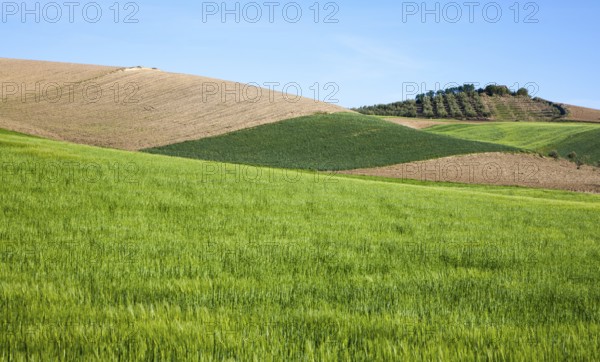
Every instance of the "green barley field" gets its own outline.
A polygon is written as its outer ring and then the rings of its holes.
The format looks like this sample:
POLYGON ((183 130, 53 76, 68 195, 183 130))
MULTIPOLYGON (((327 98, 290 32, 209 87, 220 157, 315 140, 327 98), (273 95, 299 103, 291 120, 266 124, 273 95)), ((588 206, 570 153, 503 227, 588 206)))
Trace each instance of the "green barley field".
POLYGON ((309 361, 365 361, 600 360, 600 196, 553 191, 380 180, 216 163, 80 146, 4 132, 0 134, 0 359, 10 361, 96 360, 309 361))

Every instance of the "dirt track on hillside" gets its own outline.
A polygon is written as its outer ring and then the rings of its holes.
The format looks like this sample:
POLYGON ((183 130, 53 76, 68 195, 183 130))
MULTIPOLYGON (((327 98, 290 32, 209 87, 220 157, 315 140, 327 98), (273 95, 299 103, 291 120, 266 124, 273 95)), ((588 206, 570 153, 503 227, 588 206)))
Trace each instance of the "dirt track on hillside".
MULTIPOLYGON (((5 92, 0 107, 0 128, 71 142, 130 150, 136 150, 218 135, 241 129, 320 112, 331 113, 348 110, 340 107, 306 98, 295 99, 295 88, 290 88, 289 95, 261 88, 210 78, 164 72, 147 68, 126 68, 4 59, 0 58, 0 83, 15 85, 16 91, 5 92), (24 99, 21 92, 24 88, 26 92, 24 99)), ((311 95, 310 90, 302 89, 305 95, 311 95)))
POLYGON ((386 118, 387 121, 400 125, 415 129, 423 129, 439 125, 465 124, 479 124, 490 123, 485 121, 450 121, 446 122, 440 121, 436 121, 424 119, 396 118, 386 118))
POLYGON ((378 168, 344 171, 340 173, 365 175, 444 182, 532 187, 537 188, 558 189, 572 191, 600 193, 600 168, 589 166, 582 166, 579 170, 574 163, 564 160, 556 160, 529 154, 482 153, 478 154, 448 157, 434 160, 423 161, 378 168))

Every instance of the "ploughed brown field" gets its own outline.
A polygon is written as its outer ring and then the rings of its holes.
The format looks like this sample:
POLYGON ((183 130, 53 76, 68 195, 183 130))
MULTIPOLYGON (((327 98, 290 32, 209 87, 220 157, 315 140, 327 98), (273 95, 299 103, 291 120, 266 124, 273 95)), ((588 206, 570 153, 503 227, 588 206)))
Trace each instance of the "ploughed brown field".
POLYGON ((113 67, 0 58, 0 81, 2 85, 0 97, 0 128, 64 141, 129 150, 137 150, 218 135, 241 129, 321 112, 332 113, 347 110, 338 106, 305 98, 297 98, 293 87, 288 94, 238 83, 203 77, 165 72, 155 69, 113 67))
POLYGON ((564 160, 557 160, 530 154, 487 153, 456 156, 377 168, 343 171, 339 173, 362 175, 379 176, 393 178, 421 180, 425 181, 448 182, 529 187, 534 188, 559 189, 573 191, 600 193, 600 168, 583 165, 579 169, 575 163, 564 160))

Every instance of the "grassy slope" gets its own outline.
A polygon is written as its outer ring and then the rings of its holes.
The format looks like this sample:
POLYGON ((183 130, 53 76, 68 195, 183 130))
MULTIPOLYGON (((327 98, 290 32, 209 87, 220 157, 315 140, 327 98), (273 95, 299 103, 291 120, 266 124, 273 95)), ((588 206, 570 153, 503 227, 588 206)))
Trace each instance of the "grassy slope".
POLYGON ((339 170, 382 166, 459 154, 495 151, 515 151, 513 148, 478 142, 468 142, 450 137, 433 135, 390 123, 374 117, 348 113, 339 113, 331 115, 317 115, 293 119, 277 123, 239 131, 221 136, 192 141, 146 150, 151 153, 218 161, 289 168, 327 170, 339 170))
POLYGON ((427 186, 298 173, 123 152, 2 134, 0 200, 0 359, 31 357, 38 360, 66 359, 220 359, 327 360, 355 360, 599 359, 600 237, 597 231, 600 196, 515 188, 427 186))
POLYGON ((582 133, 571 135, 565 139, 557 143, 553 146, 563 157, 574 151, 581 157, 584 162, 600 166, 600 127, 593 130, 582 133))
POLYGON ((599 125, 569 123, 492 123, 490 124, 460 124, 435 126, 427 129, 428 132, 470 140, 490 142, 542 152, 546 152, 556 149, 564 158, 569 153, 573 151, 586 158, 588 162, 600 160, 600 140, 599 136, 600 129, 599 125))

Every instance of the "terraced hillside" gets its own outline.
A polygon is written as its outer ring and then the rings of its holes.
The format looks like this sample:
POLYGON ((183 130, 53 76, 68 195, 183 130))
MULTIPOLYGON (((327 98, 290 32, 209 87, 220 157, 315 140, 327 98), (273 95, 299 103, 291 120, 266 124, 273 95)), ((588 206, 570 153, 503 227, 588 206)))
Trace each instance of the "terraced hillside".
POLYGON ((598 216, 600 212, 600 196, 525 189, 379 181, 213 163, 62 143, 0 131, 1 178, 0 192, 0 359, 10 361, 99 360, 201 360, 283 360, 287 361, 394 360, 600 360, 600 289, 598 216))
POLYGON ((30 134, 79 143, 131 150, 159 146, 221 134, 241 129, 320 112, 330 113, 346 110, 337 106, 264 89, 211 78, 163 72, 159 70, 138 67, 124 68, 6 59, 0 58, 0 82, 3 86, 0 102, 0 127, 30 134))
POLYGON ((467 140, 418 131, 373 117, 350 113, 335 113, 337 114, 307 116, 234 132, 224 135, 160 147, 145 150, 146 152, 183 157, 237 163, 297 169, 336 170, 381 166, 460 154, 484 152, 517 152, 514 147, 467 140))
POLYGON ((552 121, 562 118, 566 115, 561 113, 560 109, 551 103, 543 100, 526 96, 488 96, 484 94, 481 96, 483 101, 490 110, 492 115, 489 120, 502 121, 552 121))

